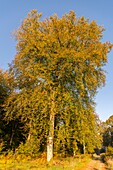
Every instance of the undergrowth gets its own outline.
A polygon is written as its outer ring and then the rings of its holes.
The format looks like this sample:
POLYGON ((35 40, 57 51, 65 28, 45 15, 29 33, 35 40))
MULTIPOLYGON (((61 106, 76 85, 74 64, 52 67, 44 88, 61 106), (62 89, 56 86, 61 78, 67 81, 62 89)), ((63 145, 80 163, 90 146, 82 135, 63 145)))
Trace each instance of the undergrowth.
POLYGON ((91 159, 89 156, 82 156, 80 155, 76 157, 70 157, 64 158, 56 157, 48 163, 46 160, 46 158, 43 154, 41 157, 36 157, 36 155, 33 159, 33 157, 21 154, 10 154, 6 155, 0 155, 0 170, 5 170, 3 169, 12 170, 45 170, 75 170, 79 170, 85 166, 91 159))

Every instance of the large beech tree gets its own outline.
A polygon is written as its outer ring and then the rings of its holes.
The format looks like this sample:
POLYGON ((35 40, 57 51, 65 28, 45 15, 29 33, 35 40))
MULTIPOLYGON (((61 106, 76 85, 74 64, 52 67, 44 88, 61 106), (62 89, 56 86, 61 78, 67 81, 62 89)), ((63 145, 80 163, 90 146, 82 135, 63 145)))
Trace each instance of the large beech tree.
MULTIPOLYGON (((83 143, 87 135, 78 139, 77 134, 77 128, 80 133, 79 126, 79 120, 85 120, 84 116, 88 114, 88 110, 93 116, 94 112, 94 97, 97 92, 97 89, 105 83, 105 74, 103 67, 107 62, 107 54, 113 46, 107 42, 103 43, 101 42, 103 27, 97 25, 95 21, 88 22, 90 21, 83 17, 77 18, 74 12, 71 11, 60 18, 56 15, 54 15, 42 21, 40 19, 41 15, 36 10, 32 10, 24 20, 19 28, 15 33, 15 37, 17 41, 17 52, 14 60, 10 68, 10 73, 14 80, 13 87, 15 92, 9 98, 6 104, 7 116, 11 119, 14 115, 24 121, 29 132, 28 134, 27 141, 31 140, 34 141, 34 138, 37 137, 37 148, 43 147, 47 142, 47 156, 48 162, 53 156, 53 140, 54 142, 54 147, 57 151, 63 148, 63 150, 70 150, 77 147, 76 142, 81 139, 83 143)), ((90 126, 90 121, 86 120, 86 126, 90 126)), ((91 131, 83 134, 91 134, 91 131)), ((92 128, 88 127, 87 131, 92 128)), ((83 133, 83 127, 82 129, 82 135, 83 133)), ((95 123, 91 123, 95 125, 95 123)))

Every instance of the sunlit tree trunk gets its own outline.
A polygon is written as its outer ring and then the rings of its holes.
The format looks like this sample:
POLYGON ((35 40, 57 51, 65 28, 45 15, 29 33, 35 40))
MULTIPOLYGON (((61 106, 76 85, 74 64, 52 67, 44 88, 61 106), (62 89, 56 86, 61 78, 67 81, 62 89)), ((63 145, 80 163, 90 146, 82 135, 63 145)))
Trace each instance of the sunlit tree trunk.
POLYGON ((28 142, 30 142, 31 137, 31 133, 32 129, 31 131, 32 125, 32 121, 30 119, 29 126, 29 131, 27 139, 28 142))
POLYGON ((83 136, 83 154, 85 154, 85 148, 86 150, 85 145, 85 140, 83 136))
POLYGON ((51 106, 50 117, 50 124, 49 133, 47 145, 47 161, 49 162, 53 157, 53 145, 54 131, 54 127, 55 113, 55 100, 54 93, 53 91, 52 98, 51 106))

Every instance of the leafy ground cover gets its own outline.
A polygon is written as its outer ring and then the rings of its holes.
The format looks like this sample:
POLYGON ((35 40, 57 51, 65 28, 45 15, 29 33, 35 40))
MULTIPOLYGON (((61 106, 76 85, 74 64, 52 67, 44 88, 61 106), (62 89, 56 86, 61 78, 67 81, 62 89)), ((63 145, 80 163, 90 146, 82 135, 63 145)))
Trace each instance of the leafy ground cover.
POLYGON ((100 156, 102 157, 102 158, 106 165, 107 165, 108 169, 109 170, 113 170, 113 156, 111 155, 104 154, 100 156))
POLYGON ((61 170, 65 169, 66 170, 79 170, 83 168, 89 161, 90 163, 91 158, 88 156, 85 157, 79 156, 75 158, 74 157, 62 158, 57 158, 53 159, 50 163, 47 163, 45 158, 31 158, 30 156, 20 155, 9 155, 5 156, 1 155, 0 158, 0 170, 5 170, 3 169, 12 170, 44 170, 61 170))
POLYGON ((106 164, 108 168, 108 170, 113 170, 113 147, 109 146, 108 145, 106 153, 101 154, 101 157, 102 159, 106 164))
POLYGON ((113 157, 112 159, 108 159, 107 164, 109 170, 113 170, 113 157))

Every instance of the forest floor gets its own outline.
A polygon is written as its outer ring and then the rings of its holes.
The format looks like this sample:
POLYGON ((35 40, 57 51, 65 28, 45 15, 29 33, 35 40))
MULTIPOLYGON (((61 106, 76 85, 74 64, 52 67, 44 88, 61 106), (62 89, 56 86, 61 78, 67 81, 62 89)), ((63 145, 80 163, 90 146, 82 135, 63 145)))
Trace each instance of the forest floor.
MULTIPOLYGON (((0 170, 113 170, 112 166, 107 167, 106 164, 102 162, 101 157, 96 155, 93 156, 93 159, 90 158, 92 157, 87 156, 83 157, 81 156, 77 158, 70 157, 68 158, 56 159, 51 162, 48 164, 45 158, 40 158, 32 159, 29 157, 24 156, 26 155, 12 156, 2 156, 1 154, 0 161, 0 170)), ((113 159, 112 162, 113 164, 113 159)))
POLYGON ((87 164, 86 167, 85 167, 81 170, 108 170, 105 163, 103 163, 100 157, 101 156, 97 156, 87 164))

